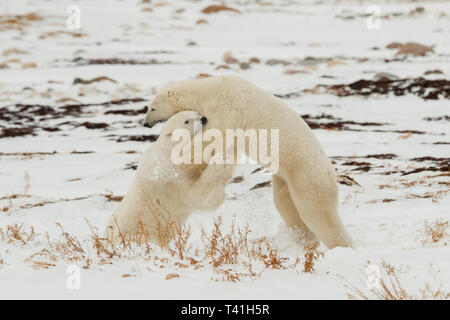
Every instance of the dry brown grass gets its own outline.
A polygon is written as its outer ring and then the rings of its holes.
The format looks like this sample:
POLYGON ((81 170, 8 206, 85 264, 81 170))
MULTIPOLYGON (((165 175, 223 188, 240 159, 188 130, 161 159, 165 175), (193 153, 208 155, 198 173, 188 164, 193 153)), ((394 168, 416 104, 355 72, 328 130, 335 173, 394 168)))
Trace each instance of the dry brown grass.
POLYGON ((9 225, 4 229, 0 227, 0 236, 1 240, 6 242, 9 244, 25 246, 32 242, 36 241, 37 235, 33 227, 30 227, 27 231, 23 225, 13 224, 15 225, 9 225))
POLYGON ((175 273, 169 273, 171 274, 167 274, 165 279, 168 280, 175 279, 173 278, 177 278, 181 277, 177 274, 175 273))
POLYGON ((182 226, 177 226, 177 233, 173 242, 174 249, 168 249, 174 251, 176 251, 175 252, 180 260, 184 260, 185 258, 188 254, 191 247, 190 243, 189 242, 191 235, 191 230, 190 226, 186 227, 182 226))
POLYGON ((20 31, 34 22, 43 20, 43 17, 35 13, 28 13, 30 14, 18 15, 4 15, 0 16, 0 31, 13 30, 18 30, 20 31))
POLYGON ((400 279, 400 275, 402 272, 393 266, 382 260, 380 271, 381 269, 381 274, 379 279, 379 285, 371 289, 367 288, 361 289, 351 284, 344 279, 346 288, 350 291, 347 295, 349 299, 359 299, 368 300, 372 299, 387 300, 420 300, 443 299, 450 299, 450 292, 443 291, 439 286, 433 287, 428 283, 425 284, 423 288, 418 290, 418 292, 412 293, 406 290, 400 279))
POLYGON ((407 199, 431 199, 433 203, 437 203, 442 199, 450 192, 450 188, 447 188, 449 189, 445 189, 431 192, 426 192, 422 194, 417 194, 409 193, 404 197, 407 199))
POLYGON ((48 234, 36 233, 33 228, 26 228, 22 225, 9 225, 4 228, 0 228, 0 240, 14 246, 30 248, 34 251, 24 260, 35 269, 45 269, 55 266, 61 261, 67 263, 74 263, 86 269, 109 265, 122 261, 140 259, 161 270, 167 269, 190 270, 202 270, 207 266, 211 266, 214 281, 226 281, 237 282, 246 279, 254 279, 260 277, 265 270, 272 269, 285 270, 289 269, 297 271, 297 266, 302 264, 304 272, 314 272, 314 264, 323 254, 317 250, 317 244, 306 247, 304 255, 291 258, 282 256, 272 241, 266 238, 252 239, 248 236, 251 232, 248 226, 239 227, 233 218, 229 232, 225 232, 222 217, 214 219, 213 227, 209 230, 202 229, 200 241, 193 241, 191 226, 180 226, 170 221, 165 227, 159 227, 158 236, 160 241, 152 242, 142 227, 138 231, 136 237, 131 240, 121 234, 119 244, 114 244, 107 238, 99 234, 98 229, 85 220, 90 230, 88 237, 81 240, 74 235, 66 231, 60 223, 56 223, 58 232, 52 236, 48 234))
POLYGON ((0 207, 0 212, 5 212, 10 211, 13 207, 14 205, 12 201, 13 200, 25 198, 29 198, 31 197, 28 193, 28 192, 30 188, 30 177, 29 175, 26 171, 24 174, 24 189, 22 193, 13 194, 0 197, 0 201, 2 200, 6 200, 8 201, 8 205, 1 208, 0 207))
MULTIPOLYGON (((27 203, 15 206, 19 209, 29 209, 63 202, 67 202, 83 200, 91 198, 95 196, 103 196, 107 201, 112 202, 120 202, 124 197, 119 195, 114 195, 110 193, 106 193, 104 194, 93 194, 79 197, 71 198, 47 199, 41 200, 37 202, 31 203, 27 203)), ((0 197, 0 200, 8 200, 9 204, 1 208, 0 207, 0 211, 5 212, 11 210, 14 206, 13 200, 21 199, 26 198, 32 198, 32 196, 28 194, 11 194, 13 195, 8 195, 0 197)), ((24 189, 28 192, 29 187, 24 189)))
POLYGON ((236 226, 234 220, 231 227, 231 233, 223 234, 221 230, 222 226, 222 216, 215 219, 212 231, 208 234, 203 228, 202 233, 202 239, 205 250, 205 255, 212 263, 215 268, 223 264, 236 264, 239 260, 238 258, 241 253, 249 254, 248 241, 248 235, 250 231, 247 226, 242 230, 236 226))
MULTIPOLYGON (((431 242, 432 243, 437 243, 444 239, 448 236, 448 228, 449 224, 448 221, 444 221, 440 219, 437 220, 429 224, 426 220, 425 222, 424 233, 427 238, 421 242, 423 243, 421 244, 425 245, 431 242)), ((445 245, 447 244, 445 241, 445 245)))
POLYGON ((24 174, 24 188, 22 193, 18 193, 9 195, 0 196, 0 201, 5 200, 9 201, 7 206, 0 207, 0 212, 9 212, 14 206, 18 209, 29 209, 33 208, 40 207, 57 203, 75 201, 83 200, 91 198, 95 196, 102 196, 109 202, 120 202, 124 197, 120 195, 115 195, 110 191, 107 190, 104 194, 92 194, 84 196, 72 198, 46 199, 31 203, 27 203, 18 205, 14 205, 13 200, 18 200, 28 198, 33 198, 33 196, 29 194, 29 192, 31 185, 30 180, 30 176, 26 171, 24 174))
POLYGON ((306 246, 306 251, 304 255, 303 266, 303 271, 307 273, 314 273, 315 269, 314 269, 316 261, 320 258, 324 256, 324 253, 317 250, 317 248, 319 244, 315 242, 315 243, 306 246))

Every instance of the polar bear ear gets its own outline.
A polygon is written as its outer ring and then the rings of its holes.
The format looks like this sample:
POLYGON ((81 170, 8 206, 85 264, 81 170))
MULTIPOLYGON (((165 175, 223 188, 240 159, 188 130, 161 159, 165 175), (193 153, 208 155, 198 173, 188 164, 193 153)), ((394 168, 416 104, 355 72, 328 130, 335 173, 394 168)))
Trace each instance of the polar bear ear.
POLYGON ((171 137, 172 135, 172 133, 167 133, 166 135, 167 137, 171 137))

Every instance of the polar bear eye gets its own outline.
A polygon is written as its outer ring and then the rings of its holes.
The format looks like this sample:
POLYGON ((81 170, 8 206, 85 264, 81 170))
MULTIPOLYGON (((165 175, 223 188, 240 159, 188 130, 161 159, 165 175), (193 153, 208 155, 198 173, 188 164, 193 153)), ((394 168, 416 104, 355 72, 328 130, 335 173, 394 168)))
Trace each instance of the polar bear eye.
POLYGON ((186 119, 185 124, 187 124, 191 121, 187 120, 186 119))
POLYGON ((155 111, 155 108, 152 108, 151 111, 155 111))

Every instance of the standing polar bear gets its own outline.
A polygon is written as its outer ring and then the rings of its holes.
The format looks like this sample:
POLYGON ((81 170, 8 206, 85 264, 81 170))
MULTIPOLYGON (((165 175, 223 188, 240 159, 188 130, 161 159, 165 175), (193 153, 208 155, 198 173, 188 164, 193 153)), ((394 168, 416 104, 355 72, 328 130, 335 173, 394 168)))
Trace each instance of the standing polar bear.
POLYGON ((114 243, 126 240, 139 242, 149 240, 163 245, 167 244, 174 235, 177 227, 183 224, 189 214, 194 210, 215 210, 221 205, 225 198, 225 185, 231 177, 233 167, 229 165, 179 164, 175 164, 172 160, 172 150, 178 143, 171 138, 175 130, 185 128, 192 138, 201 131, 208 120, 194 111, 184 111, 176 114, 165 124, 157 141, 145 152, 140 160, 132 185, 112 216, 106 231, 107 238, 114 243))
MULTIPOLYGON (((193 110, 208 118, 207 128, 214 128, 220 130, 224 136, 227 129, 279 129, 279 170, 273 176, 273 190, 275 206, 288 226, 298 228, 308 236, 313 236, 310 231, 330 248, 340 246, 347 247, 352 246, 352 240, 346 231, 338 214, 338 190, 335 171, 312 131, 301 117, 279 99, 237 76, 221 76, 203 79, 189 80, 169 84, 159 91, 149 105, 144 124, 150 127, 159 122, 167 120, 176 113, 187 110, 193 110)), ((254 159, 266 167, 266 164, 254 159)))

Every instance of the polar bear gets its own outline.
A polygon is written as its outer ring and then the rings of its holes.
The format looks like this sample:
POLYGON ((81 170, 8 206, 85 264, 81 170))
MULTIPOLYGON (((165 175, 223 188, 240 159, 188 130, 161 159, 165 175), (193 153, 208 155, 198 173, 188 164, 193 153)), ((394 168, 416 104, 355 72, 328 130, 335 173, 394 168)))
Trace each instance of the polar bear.
POLYGON ((189 110, 193 110, 208 118, 207 128, 216 128, 223 133, 228 129, 279 129, 279 170, 273 176, 273 192, 275 206, 288 226, 297 228, 309 237, 317 237, 329 248, 340 246, 347 247, 352 246, 352 240, 346 231, 338 214, 338 189, 335 171, 329 160, 311 129, 299 115, 279 99, 238 76, 219 76, 203 79, 187 80, 169 84, 159 91, 149 104, 144 124, 148 127, 165 120, 178 112, 189 110))
POLYGON ((176 165, 172 160, 172 151, 177 141, 173 141, 172 136, 175 130, 183 128, 189 132, 192 138, 201 131, 203 126, 207 123, 207 118, 200 116, 196 111, 184 111, 176 114, 168 120, 162 129, 157 141, 145 152, 140 160, 134 179, 126 195, 120 203, 111 218, 107 227, 106 235, 109 240, 116 244, 123 240, 140 242, 149 240, 166 246, 176 231, 176 227, 180 227, 193 210, 215 210, 221 205, 225 198, 225 185, 232 175, 233 167, 229 165, 211 165, 182 163, 176 165))

